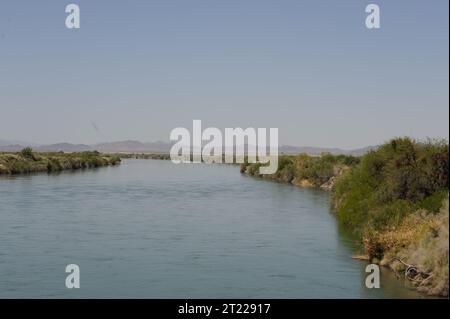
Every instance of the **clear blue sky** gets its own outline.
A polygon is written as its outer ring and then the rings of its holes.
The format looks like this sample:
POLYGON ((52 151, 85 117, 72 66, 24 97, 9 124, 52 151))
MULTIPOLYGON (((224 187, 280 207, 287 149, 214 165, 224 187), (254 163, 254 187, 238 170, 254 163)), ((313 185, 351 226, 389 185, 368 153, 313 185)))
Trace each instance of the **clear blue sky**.
POLYGON ((449 81, 448 0, 394 1, 205 0, 113 1, 44 1, 1 0, 0 5, 0 138, 43 143, 63 142, 86 143, 130 139, 145 141, 168 140, 171 129, 180 126, 191 127, 193 119, 202 119, 204 126, 229 127, 279 127, 280 144, 351 148, 377 144, 395 136, 432 137, 449 138, 449 81), (381 8, 381 30, 365 29, 365 5, 376 2, 381 8), (70 3, 79 4, 81 9, 81 30, 65 29, 65 6, 70 3))

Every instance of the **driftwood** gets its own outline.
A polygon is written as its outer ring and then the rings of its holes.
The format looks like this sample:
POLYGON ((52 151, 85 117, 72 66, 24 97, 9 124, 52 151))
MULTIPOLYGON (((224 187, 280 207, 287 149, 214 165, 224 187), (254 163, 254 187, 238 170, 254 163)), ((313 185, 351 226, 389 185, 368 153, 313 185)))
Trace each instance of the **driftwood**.
POLYGON ((356 255, 351 257, 353 258, 351 259, 359 260, 368 261, 369 259, 369 257, 365 255, 356 255))
MULTIPOLYGON (((399 262, 405 266, 404 277, 409 280, 416 283, 420 286, 421 286, 426 283, 429 279, 433 277, 433 274, 422 271, 416 266, 415 265, 411 265, 405 262, 398 257, 393 257, 395 258, 392 258, 391 262, 395 261, 399 262)), ((393 269, 397 276, 398 277, 399 277, 398 273, 391 265, 391 269, 393 269)))

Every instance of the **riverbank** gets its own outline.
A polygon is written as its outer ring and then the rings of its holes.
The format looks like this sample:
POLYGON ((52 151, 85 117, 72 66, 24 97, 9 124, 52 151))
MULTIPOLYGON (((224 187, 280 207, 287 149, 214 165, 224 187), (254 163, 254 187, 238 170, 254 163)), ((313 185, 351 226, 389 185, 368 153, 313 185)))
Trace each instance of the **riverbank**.
POLYGON ((0 175, 6 175, 25 174, 39 172, 54 172, 66 170, 71 170, 118 165, 121 161, 119 157, 112 155, 107 155, 96 152, 63 153, 61 152, 41 153, 33 152, 31 148, 25 148, 20 152, 10 153, 0 152, 0 175))
POLYGON ((320 156, 310 156, 305 154, 295 155, 283 155, 279 156, 278 169, 275 174, 267 175, 260 175, 259 172, 260 163, 253 164, 245 163, 241 164, 241 172, 251 176, 256 176, 262 178, 291 184, 302 187, 317 187, 327 191, 332 191, 338 178, 360 162, 360 158, 351 156, 341 155, 332 155, 327 153, 320 156))
MULTIPOLYGON (((420 291, 430 295, 448 297, 449 279, 448 273, 449 261, 449 232, 448 189, 449 150, 447 142, 433 141, 422 143, 406 138, 392 140, 360 158, 324 154, 320 157, 310 157, 306 155, 290 156, 280 156, 279 169, 276 174, 261 177, 304 187, 318 187, 331 192, 333 207, 338 219, 358 236, 364 245, 367 259, 374 263, 389 267, 403 278, 409 279, 420 291)), ((241 173, 257 177, 259 164, 247 164, 241 164, 241 173)))

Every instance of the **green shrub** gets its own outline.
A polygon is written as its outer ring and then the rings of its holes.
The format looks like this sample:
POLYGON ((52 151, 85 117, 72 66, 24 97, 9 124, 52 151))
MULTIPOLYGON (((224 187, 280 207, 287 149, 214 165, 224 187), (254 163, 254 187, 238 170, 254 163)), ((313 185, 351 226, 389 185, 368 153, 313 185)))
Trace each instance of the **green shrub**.
POLYGON ((435 213, 439 212, 442 206, 443 201, 448 197, 448 191, 446 190, 442 190, 444 191, 437 192, 430 196, 429 196, 422 201, 419 205, 419 207, 433 213, 435 213))
POLYGON ((25 148, 20 151, 20 155, 25 158, 28 159, 34 160, 35 159, 34 156, 33 151, 31 147, 27 147, 25 148))
POLYGON ((397 138, 383 145, 376 151, 372 151, 365 155, 349 174, 341 178, 337 182, 333 199, 338 216, 346 224, 350 225, 357 233, 361 233, 368 227, 378 230, 397 225, 406 215, 420 208, 424 208, 430 211, 438 211, 442 202, 448 191, 448 176, 449 154, 448 143, 441 141, 429 141, 421 143, 407 138, 397 138))

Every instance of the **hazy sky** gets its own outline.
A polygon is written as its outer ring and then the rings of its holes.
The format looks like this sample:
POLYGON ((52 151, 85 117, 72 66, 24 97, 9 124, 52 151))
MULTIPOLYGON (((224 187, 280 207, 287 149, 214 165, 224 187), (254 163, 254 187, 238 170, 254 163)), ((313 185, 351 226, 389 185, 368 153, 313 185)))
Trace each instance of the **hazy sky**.
POLYGON ((171 129, 181 126, 191 128, 193 119, 201 119, 205 127, 279 127, 280 144, 351 148, 377 144, 395 136, 432 137, 449 137, 449 81, 448 0, 394 1, 207 0, 97 1, 44 1, 1 0, 0 5, 0 138, 42 143, 70 142, 75 143, 91 143, 128 139, 145 141, 168 140, 171 129), (365 27, 365 6, 376 2, 381 8, 381 30, 370 30, 365 27), (65 6, 70 3, 79 4, 81 11, 81 29, 71 30, 65 28, 65 6))

